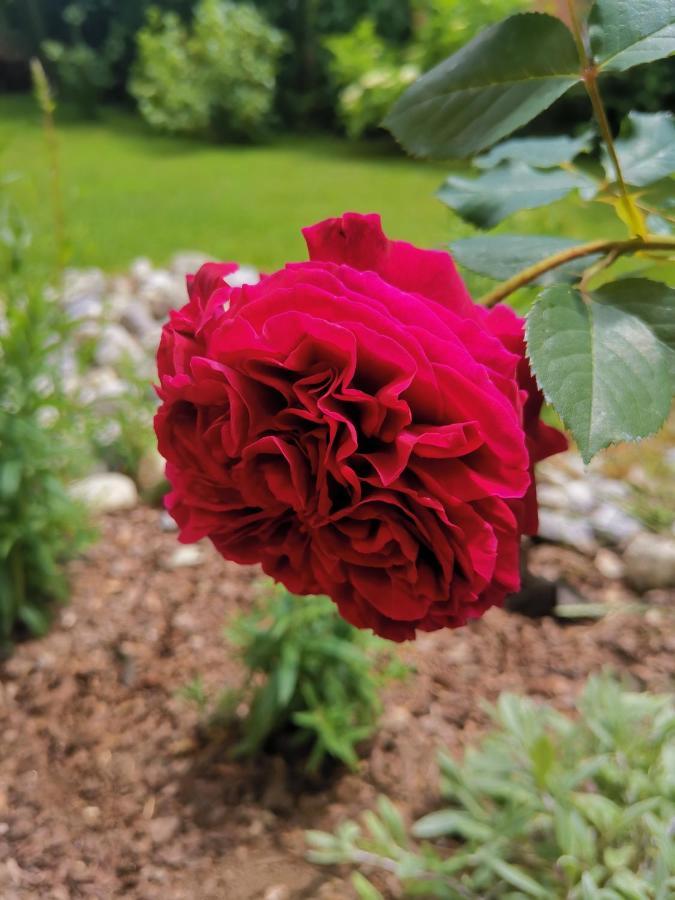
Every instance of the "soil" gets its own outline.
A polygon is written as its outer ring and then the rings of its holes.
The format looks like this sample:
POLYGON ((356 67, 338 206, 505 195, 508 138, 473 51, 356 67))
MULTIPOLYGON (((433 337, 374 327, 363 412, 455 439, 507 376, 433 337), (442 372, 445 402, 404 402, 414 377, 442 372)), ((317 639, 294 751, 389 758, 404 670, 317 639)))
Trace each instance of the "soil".
POLYGON ((535 620, 496 610, 464 630, 427 635, 399 650, 417 673, 387 690, 380 729, 365 754, 358 775, 340 769, 321 784, 299 784, 280 757, 267 757, 254 763, 233 763, 225 752, 205 754, 197 739, 198 713, 179 693, 198 674, 212 690, 237 683, 242 673, 222 634, 225 621, 251 601, 256 571, 225 563, 207 546, 200 566, 170 569, 177 537, 159 529, 160 512, 146 508, 102 520, 100 542, 71 567, 73 597, 46 639, 23 643, 0 669, 0 899, 8 900, 89 898, 143 900, 341 900, 353 897, 344 872, 316 868, 305 861, 304 829, 332 829, 342 818, 355 816, 385 791, 411 819, 437 803, 436 749, 443 746, 458 754, 487 727, 482 701, 493 701, 502 689, 522 692, 568 710, 588 674, 607 666, 632 677, 637 687, 671 691, 675 674, 674 597, 653 591, 641 605, 620 583, 603 580, 588 560, 573 552, 542 544, 531 552, 532 569, 548 576, 560 574, 589 600, 606 602, 609 612, 602 621, 563 625, 550 618, 535 620))

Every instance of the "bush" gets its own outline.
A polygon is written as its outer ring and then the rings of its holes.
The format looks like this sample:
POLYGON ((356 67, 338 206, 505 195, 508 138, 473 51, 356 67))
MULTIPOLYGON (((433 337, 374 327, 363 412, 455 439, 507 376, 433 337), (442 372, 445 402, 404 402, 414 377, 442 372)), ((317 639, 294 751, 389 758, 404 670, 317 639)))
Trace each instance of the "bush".
MULTIPOLYGON (((60 383, 59 353, 68 329, 58 306, 41 292, 24 289, 13 275, 0 296, 0 653, 6 652, 17 629, 40 635, 48 628, 53 601, 66 598, 67 590, 61 564, 80 550, 89 537, 84 512, 69 496, 64 485, 87 456, 78 436, 78 424, 60 383)), ((18 249, 7 240, 9 232, 5 226, 1 233, 12 267, 16 269, 18 249)), ((4 223, 13 221, 5 214, 4 223)))
POLYGON ((333 603, 324 596, 297 597, 278 587, 264 595, 252 612, 242 615, 230 631, 230 638, 238 648, 247 673, 241 689, 223 694, 211 721, 212 725, 235 725, 240 737, 233 753, 241 757, 253 756, 265 748, 292 754, 307 753, 306 768, 311 772, 318 770, 328 757, 353 767, 358 763, 357 746, 373 734, 381 708, 379 689, 388 678, 400 676, 404 670, 400 664, 383 664, 385 642, 347 624, 338 614, 333 603), (249 711, 237 721, 234 711, 243 704, 249 711))
POLYGON ((347 134, 354 139, 376 131, 394 102, 420 74, 438 63, 484 27, 498 19, 500 15, 528 7, 526 0, 419 0, 414 7, 413 34, 409 43, 403 48, 388 42, 382 36, 375 19, 371 17, 362 18, 350 32, 328 37, 323 43, 332 56, 329 65, 330 76, 338 89, 338 113, 347 134))
POLYGON ((103 43, 97 48, 90 46, 85 39, 82 29, 86 19, 86 11, 76 3, 65 7, 63 18, 71 30, 69 42, 47 40, 43 42, 42 48, 47 60, 53 64, 62 97, 73 103, 81 114, 88 116, 95 115, 101 96, 114 85, 114 65, 123 52, 124 45, 121 33, 113 22, 103 43))
MULTIPOLYGON (((483 898, 567 898, 571 900, 647 900, 672 896, 675 889, 675 849, 669 834, 675 810, 675 709, 671 697, 627 692, 610 676, 591 677, 578 704, 579 719, 573 720, 524 698, 504 693, 491 713, 498 727, 458 763, 444 754, 440 759, 442 795, 449 805, 415 822, 410 835, 396 809, 383 797, 378 813, 366 813, 361 824, 349 822, 342 824, 335 835, 310 831, 311 859, 322 864, 350 863, 390 872, 406 896, 483 898)), ((360 872, 354 882, 360 897, 372 900, 381 896, 360 872)))
POLYGON ((137 35, 138 55, 129 88, 139 105, 139 110, 152 127, 169 132, 192 134, 209 132, 221 138, 250 139, 259 137, 269 125, 272 117, 278 64, 284 45, 282 34, 270 26, 254 7, 216 0, 201 0, 196 9, 191 26, 187 28, 175 14, 151 10, 145 26, 137 35))

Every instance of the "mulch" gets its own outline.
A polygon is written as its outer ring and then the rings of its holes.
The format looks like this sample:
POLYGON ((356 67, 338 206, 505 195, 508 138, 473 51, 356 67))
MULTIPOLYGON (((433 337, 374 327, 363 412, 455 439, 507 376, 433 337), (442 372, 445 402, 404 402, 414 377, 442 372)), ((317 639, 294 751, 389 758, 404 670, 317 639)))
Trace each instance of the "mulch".
POLYGON ((281 757, 268 756, 251 763, 231 762, 226 751, 205 753, 197 738, 198 714, 179 694, 199 674, 211 690, 238 684, 243 672, 222 634, 227 619, 251 602, 258 572, 223 562, 209 547, 198 567, 171 569, 168 564, 177 546, 175 534, 161 532, 159 511, 145 508, 102 520, 100 541, 71 567, 73 595, 46 639, 22 643, 0 669, 0 899, 7 900, 90 898, 144 900, 344 900, 353 896, 343 873, 314 867, 305 861, 304 829, 328 828, 370 806, 381 791, 388 794, 410 819, 432 808, 438 799, 435 753, 440 746, 458 754, 488 726, 483 701, 494 701, 501 690, 518 691, 569 710, 587 675, 608 666, 631 677, 638 687, 670 692, 675 674, 675 613, 672 594, 651 591, 640 610, 623 584, 603 580, 589 561, 573 552, 542 544, 532 551, 532 569, 550 576, 560 573, 590 600, 606 602, 610 613, 599 622, 562 625, 550 618, 531 620, 497 610, 464 630, 427 635, 397 651, 417 671, 405 681, 387 688, 381 726, 367 751, 358 774, 336 769, 322 782, 300 782, 281 757))

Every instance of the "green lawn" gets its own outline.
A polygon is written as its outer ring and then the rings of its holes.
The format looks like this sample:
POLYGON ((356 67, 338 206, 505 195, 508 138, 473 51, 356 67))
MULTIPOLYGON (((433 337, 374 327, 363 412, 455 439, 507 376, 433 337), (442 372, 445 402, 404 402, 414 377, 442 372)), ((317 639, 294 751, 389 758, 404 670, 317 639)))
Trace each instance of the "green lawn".
MULTIPOLYGON (((153 134, 133 114, 107 109, 95 123, 59 122, 59 131, 70 260, 76 266, 96 265, 111 270, 121 269, 140 254, 162 264, 177 250, 194 249, 268 269, 304 255, 299 229, 320 219, 349 210, 381 212, 387 233, 430 247, 472 233, 432 196, 448 167, 408 160, 383 144, 355 144, 329 136, 282 137, 262 147, 220 146, 153 134)), ((38 113, 29 97, 0 97, 0 158, 3 170, 22 174, 10 190, 35 232, 33 254, 43 262, 53 253, 50 222, 50 189, 46 151, 38 113)), ((499 230, 537 231, 593 237, 606 211, 596 207, 581 215, 563 202, 550 209, 518 214, 499 230)))

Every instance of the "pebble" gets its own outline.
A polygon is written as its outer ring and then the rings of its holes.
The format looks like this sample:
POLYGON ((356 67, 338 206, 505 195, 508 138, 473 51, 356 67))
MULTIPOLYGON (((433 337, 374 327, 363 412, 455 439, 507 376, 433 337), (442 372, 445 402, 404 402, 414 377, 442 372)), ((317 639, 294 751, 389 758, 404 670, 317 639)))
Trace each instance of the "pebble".
POLYGON ((94 474, 71 484, 69 490, 71 496, 80 501, 93 513, 110 513, 134 508, 138 502, 138 494, 135 483, 127 476, 120 473, 107 472, 94 474))
POLYGON ((141 458, 138 467, 136 479, 139 487, 142 492, 147 493, 153 492, 163 485, 165 481, 165 460, 159 453, 156 447, 153 446, 146 451, 141 458))
POLYGON ((149 822, 148 828, 152 841, 156 844, 163 844, 168 842, 175 836, 179 829, 180 825, 180 819, 176 816, 166 816, 153 819, 149 822))
POLYGON ((132 335, 123 327, 116 323, 107 323, 102 329, 94 355, 95 362, 99 366, 119 365, 125 361, 138 362, 145 356, 144 352, 132 335))
POLYGON ((603 503, 591 514, 590 521, 594 533, 597 538, 609 544, 622 545, 642 531, 642 526, 639 521, 615 505, 608 503, 603 503))
POLYGON ((675 587, 675 538, 665 535, 659 535, 648 533, 641 533, 634 537, 627 546, 624 558, 627 579, 638 591, 646 591, 650 589, 675 587))
POLYGON ((600 548, 597 553, 594 560, 595 567, 602 576, 611 580, 616 580, 621 579, 625 576, 626 568, 621 558, 610 550, 606 548, 600 548))
POLYGON ((588 555, 594 554, 597 549, 597 544, 595 540, 593 530, 588 522, 584 519, 580 519, 557 511, 546 509, 539 509, 539 527, 538 536, 544 540, 566 544, 588 555))
POLYGON ((168 511, 163 510, 160 515, 160 528, 162 532, 170 533, 178 531, 178 525, 168 511))
POLYGON ((190 545, 184 545, 177 548, 171 555, 167 561, 166 565, 168 569, 173 569, 193 567, 200 565, 203 561, 204 557, 204 551, 199 545, 194 544, 190 545))

